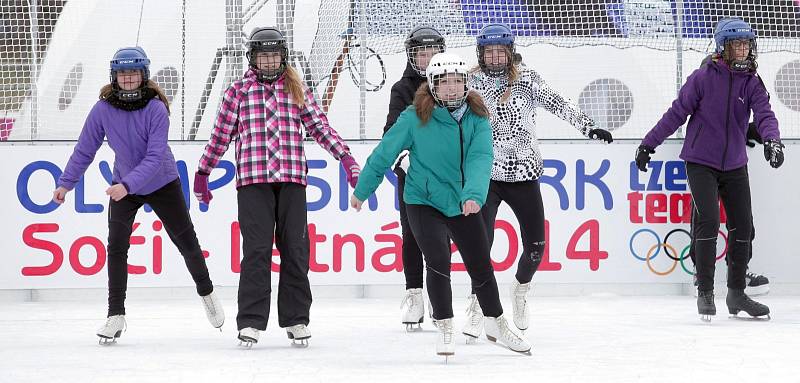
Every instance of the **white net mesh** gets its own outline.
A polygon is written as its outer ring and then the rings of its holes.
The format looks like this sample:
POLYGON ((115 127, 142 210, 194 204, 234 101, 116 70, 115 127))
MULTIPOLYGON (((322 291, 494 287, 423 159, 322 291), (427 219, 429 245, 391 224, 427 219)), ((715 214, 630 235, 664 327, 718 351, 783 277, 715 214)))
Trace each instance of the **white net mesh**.
MULTIPOLYGON (((407 62, 402 43, 410 30, 421 23, 434 26, 445 35, 448 48, 475 65, 474 35, 488 22, 505 22, 514 30, 525 65, 538 71, 552 87, 579 105, 617 137, 639 138, 655 123, 673 99, 679 86, 712 48, 712 28, 721 17, 738 16, 749 22, 758 33, 759 72, 772 95, 772 106, 780 120, 783 137, 800 139, 800 38, 798 30, 800 2, 792 0, 546 0, 219 0, 203 2, 180 0, 80 0, 4 0, 0 6, 0 139, 25 140, 76 139, 100 88, 108 82, 108 61, 118 47, 141 45, 152 59, 151 75, 171 99, 171 139, 207 139, 222 91, 230 82, 240 77, 244 70, 243 44, 252 27, 274 25, 286 32, 293 62, 328 113, 333 127, 346 138, 380 138, 387 113, 391 84, 400 78, 407 62)), ((542 138, 578 138, 576 131, 548 113, 539 113, 538 136, 542 138)))

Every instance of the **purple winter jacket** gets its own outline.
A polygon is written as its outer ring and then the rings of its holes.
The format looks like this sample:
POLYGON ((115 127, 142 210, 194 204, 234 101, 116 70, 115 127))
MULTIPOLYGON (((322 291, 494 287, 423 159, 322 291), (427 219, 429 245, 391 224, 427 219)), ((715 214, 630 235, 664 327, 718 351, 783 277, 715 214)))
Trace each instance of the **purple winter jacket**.
POLYGON ((178 174, 175 160, 167 141, 169 126, 168 113, 165 105, 159 98, 152 98, 144 108, 133 111, 126 111, 115 107, 106 101, 100 99, 89 113, 77 143, 65 169, 57 184, 71 191, 93 160, 105 137, 115 154, 112 182, 124 184, 129 194, 147 195, 155 191, 178 178, 178 174))
POLYGON ((752 109, 757 130, 764 140, 776 140, 780 139, 777 119, 771 109, 768 92, 756 72, 738 72, 730 70, 728 66, 721 61, 711 61, 693 72, 682 87, 677 98, 653 129, 649 131, 642 141, 642 145, 655 148, 678 129, 690 114, 683 147, 679 157, 685 161, 705 165, 721 171, 726 171, 742 167, 748 163, 745 147, 746 135, 752 109))

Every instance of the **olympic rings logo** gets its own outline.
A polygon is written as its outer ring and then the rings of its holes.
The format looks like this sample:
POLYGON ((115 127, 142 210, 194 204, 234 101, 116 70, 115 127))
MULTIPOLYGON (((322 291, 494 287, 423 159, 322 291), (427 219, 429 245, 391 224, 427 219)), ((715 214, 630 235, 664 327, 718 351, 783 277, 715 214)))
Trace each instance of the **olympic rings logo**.
MULTIPOLYGON (((689 252, 691 248, 691 235, 686 229, 674 229, 668 232, 662 242, 660 236, 653 230, 646 228, 641 228, 634 232, 631 237, 629 243, 629 249, 635 259, 645 262, 649 270, 654 274, 661 276, 669 275, 680 265, 685 272, 690 275, 694 275, 694 272, 689 269, 684 262, 689 256, 689 252), (636 249, 634 243, 638 236, 643 233, 649 234, 655 239, 655 243, 647 248, 644 257, 636 249), (662 247, 666 256, 672 260, 672 264, 664 271, 655 270, 652 260, 660 254, 662 247), (678 253, 675 247, 671 245, 670 238, 674 235, 680 233, 685 235, 689 243, 678 253)), ((721 253, 716 256, 716 261, 725 257, 728 249, 728 236, 720 230, 718 233, 723 238, 725 245, 721 253)))

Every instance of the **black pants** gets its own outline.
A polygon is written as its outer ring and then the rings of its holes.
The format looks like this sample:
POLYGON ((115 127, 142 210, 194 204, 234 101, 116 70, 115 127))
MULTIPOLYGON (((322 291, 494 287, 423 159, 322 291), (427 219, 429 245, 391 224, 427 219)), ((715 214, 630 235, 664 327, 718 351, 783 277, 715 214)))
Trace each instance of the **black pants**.
MULTIPOLYGON (((695 248, 694 234, 690 234, 692 238, 688 255, 692 262, 692 263, 696 265, 695 248)), ((755 230, 753 225, 751 221, 751 229, 750 244, 748 247, 748 263, 752 258, 752 242, 755 238, 755 230)), ((729 243, 734 240, 731 236, 735 236, 735 231, 732 232, 731 222, 729 219, 726 223, 726 229, 729 233, 728 238, 729 243)), ((694 206, 692 203, 691 209, 692 209, 691 217, 691 222, 694 222, 694 206)), ((727 265, 728 262, 728 253, 726 251, 725 259, 727 265)), ((690 232, 693 232, 693 228, 690 228, 690 232)))
POLYGON ((719 200, 721 199, 727 213, 729 233, 728 256, 728 270, 727 287, 733 289, 745 289, 745 275, 749 259, 752 230, 752 214, 748 172, 746 166, 728 171, 721 171, 702 165, 686 162, 686 168, 694 206, 694 210, 692 226, 698 284, 698 290, 703 291, 713 290, 713 281, 715 269, 716 246, 720 221, 719 200))
POLYGON ((500 303, 498 289, 490 259, 490 251, 481 214, 474 214, 467 216, 460 215, 453 217, 447 217, 433 207, 422 205, 406 205, 409 222, 424 256, 428 271, 426 278, 429 298, 433 309, 433 318, 439 320, 453 317, 450 277, 451 266, 450 237, 455 242, 460 252, 483 312, 485 316, 496 317, 502 315, 502 307, 500 303))
POLYGON ((519 259, 515 277, 519 283, 530 283, 541 262, 545 247, 545 220, 543 203, 538 180, 518 182, 503 182, 491 180, 490 186, 485 205, 481 210, 490 246, 492 245, 494 236, 494 226, 499 206, 501 202, 505 201, 513 211, 520 225, 521 238, 523 243, 523 251, 519 259))
POLYGON ((133 223, 138 210, 147 202, 163 223, 169 237, 183 257, 186 265, 196 285, 197 293, 202 296, 209 294, 214 290, 208 271, 184 198, 180 180, 176 179, 151 194, 145 195, 128 195, 120 201, 109 200, 108 219, 109 234, 108 239, 108 316, 125 314, 124 304, 126 296, 128 275, 127 260, 133 223))
POLYGON ((277 304, 279 326, 284 327, 309 323, 309 314, 312 298, 308 277, 309 265, 309 244, 306 205, 306 186, 294 183, 260 183, 240 187, 237 192, 238 206, 238 215, 243 241, 243 252, 238 293, 238 306, 237 325, 239 330, 250 327, 262 330, 266 329, 270 308, 271 282, 271 267, 273 244, 273 237, 280 254, 280 269, 277 304))
POLYGON ((394 167, 394 172, 397 176, 401 228, 402 232, 402 252, 403 270, 406 281, 406 289, 419 288, 423 288, 423 257, 408 220, 407 208, 403 198, 406 174, 404 170, 399 167, 399 161, 398 165, 394 167))

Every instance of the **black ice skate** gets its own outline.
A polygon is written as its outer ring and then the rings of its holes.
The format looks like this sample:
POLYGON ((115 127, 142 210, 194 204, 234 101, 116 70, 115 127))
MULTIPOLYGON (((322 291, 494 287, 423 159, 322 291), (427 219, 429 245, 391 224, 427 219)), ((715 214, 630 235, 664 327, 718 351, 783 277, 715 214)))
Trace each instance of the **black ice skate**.
POLYGON ((763 304, 754 301, 741 290, 735 289, 729 289, 726 299, 727 306, 732 318, 742 319, 763 320, 771 320, 769 307, 763 304), (751 317, 739 317, 737 314, 742 311, 746 312, 751 317))
POLYGON ((701 320, 706 322, 710 322, 712 316, 716 315, 716 307, 714 301, 714 297, 713 290, 708 290, 706 291, 698 291, 697 306, 698 310, 701 320))

